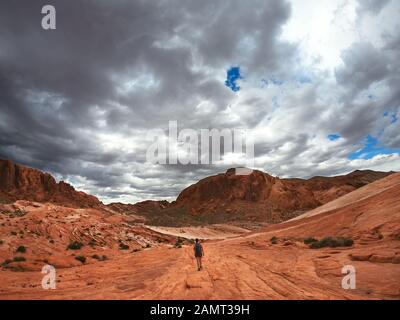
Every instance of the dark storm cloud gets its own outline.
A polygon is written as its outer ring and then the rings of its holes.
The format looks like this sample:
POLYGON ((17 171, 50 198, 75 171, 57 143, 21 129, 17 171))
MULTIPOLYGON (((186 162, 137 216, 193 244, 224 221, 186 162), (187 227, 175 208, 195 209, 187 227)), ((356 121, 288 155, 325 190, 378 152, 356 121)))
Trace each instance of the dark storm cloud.
POLYGON ((379 14, 380 12, 391 0, 360 0, 358 1, 359 5, 358 10, 361 12, 359 13, 369 12, 375 14, 379 14))
MULTIPOLYGON (((389 31, 383 36, 385 44, 381 49, 367 41, 353 45, 343 53, 343 66, 336 70, 337 87, 333 101, 323 99, 332 89, 324 87, 324 77, 314 76, 313 83, 291 86, 290 81, 302 67, 296 43, 289 44, 280 38, 282 28, 291 16, 291 4, 282 0, 226 1, 144 1, 117 1, 95 0, 77 1, 5 0, 0 2, 0 156, 54 173, 59 179, 66 179, 77 187, 108 200, 121 199, 173 198, 185 187, 201 178, 229 169, 230 165, 152 165, 146 162, 146 151, 149 145, 146 135, 151 129, 159 129, 166 133, 169 120, 177 120, 179 129, 224 128, 258 129, 255 153, 261 168, 274 174, 294 176, 308 176, 314 173, 334 174, 353 167, 341 162, 370 131, 385 128, 382 141, 389 146, 398 146, 398 123, 389 123, 382 115, 385 110, 392 114, 399 111, 399 38, 389 31), (46 31, 41 28, 41 7, 46 4, 54 4, 57 14, 57 30, 46 31), (240 79, 241 92, 234 92, 225 86, 226 71, 233 66, 239 66, 244 79, 240 79), (387 87, 389 93, 379 101, 358 101, 361 94, 380 83, 387 87), (323 139, 332 132, 339 132, 343 138, 335 142, 336 150, 315 139, 322 135, 323 139), (258 83, 263 79, 282 79, 279 85, 271 85, 264 89, 254 87, 254 78, 258 83), (318 167, 321 162, 327 165, 318 167)), ((370 12, 384 11, 386 2, 367 1, 359 7, 370 12)))
POLYGON ((336 71, 336 78, 339 84, 356 89, 357 91, 370 88, 368 87, 375 82, 385 79, 389 72, 388 62, 383 56, 381 51, 375 48, 369 43, 357 43, 353 45, 343 53, 342 57, 345 67, 336 71))
POLYGON ((0 157, 7 158, 46 170, 77 183, 83 179, 89 184, 84 187, 98 194, 125 194, 124 186, 143 193, 162 196, 162 180, 172 184, 170 196, 183 186, 173 184, 174 177, 186 184, 188 180, 195 180, 199 175, 192 172, 193 168, 177 168, 182 174, 176 178, 177 170, 171 170, 170 177, 164 172, 163 179, 158 179, 161 172, 148 170, 145 175, 140 166, 147 146, 136 139, 130 151, 112 147, 114 140, 108 141, 108 148, 102 145, 104 137, 110 134, 120 134, 125 137, 145 135, 148 128, 165 128, 169 120, 179 119, 180 125, 194 128, 213 127, 213 122, 221 124, 221 118, 204 113, 193 118, 196 106, 204 100, 212 101, 215 107, 214 113, 223 112, 233 96, 220 80, 207 74, 207 70, 217 70, 223 74, 231 63, 240 63, 247 70, 263 65, 265 70, 279 71, 279 62, 284 54, 288 60, 294 48, 277 40, 282 25, 290 15, 290 6, 282 1, 254 1, 252 7, 241 1, 224 2, 174 1, 153 2, 149 1, 47 1, 32 0, 28 1, 2 1, 0 5, 0 157), (45 31, 41 28, 41 9, 44 4, 54 5, 57 13, 57 30, 45 31), (251 43, 251 54, 247 54, 247 42, 251 43), (134 178, 141 179, 136 183, 129 183, 134 178))

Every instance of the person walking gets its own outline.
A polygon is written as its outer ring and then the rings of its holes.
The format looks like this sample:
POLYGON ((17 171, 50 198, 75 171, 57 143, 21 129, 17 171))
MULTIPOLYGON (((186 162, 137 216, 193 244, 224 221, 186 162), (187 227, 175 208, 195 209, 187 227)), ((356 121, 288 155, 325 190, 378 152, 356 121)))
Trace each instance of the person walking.
POLYGON ((202 246, 200 242, 199 243, 199 239, 195 239, 194 250, 194 252, 197 264, 198 270, 199 272, 202 268, 202 258, 204 255, 204 251, 202 246))

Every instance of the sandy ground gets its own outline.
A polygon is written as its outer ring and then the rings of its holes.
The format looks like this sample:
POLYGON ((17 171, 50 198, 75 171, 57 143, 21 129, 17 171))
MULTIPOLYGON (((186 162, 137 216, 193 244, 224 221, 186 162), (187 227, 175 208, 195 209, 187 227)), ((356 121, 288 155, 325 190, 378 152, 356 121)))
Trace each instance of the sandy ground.
POLYGON ((149 226, 144 226, 153 231, 165 234, 188 239, 195 239, 197 238, 207 240, 213 240, 230 238, 242 235, 249 232, 249 230, 239 227, 230 225, 222 224, 213 224, 215 225, 196 227, 171 227, 149 226))
MULTIPOLYGON (((197 271, 192 248, 187 246, 181 249, 156 248, 132 254, 126 254, 109 261, 99 262, 95 265, 87 265, 57 270, 57 287, 54 291, 41 289, 41 280, 43 276, 40 272, 0 272, 0 288, 0 299, 371 299, 400 299, 400 269, 398 264, 386 263, 372 263, 368 261, 351 261, 348 255, 358 249, 330 249, 312 250, 299 243, 288 245, 281 243, 272 245, 268 239, 269 235, 205 243, 204 271, 197 271), (354 265, 357 270, 357 290, 344 290, 340 284, 344 275, 341 272, 342 267, 349 264, 354 265)), ((373 249, 379 251, 380 247, 389 250, 386 243, 375 244, 373 249)), ((399 250, 398 246, 392 246, 392 250, 399 250)))

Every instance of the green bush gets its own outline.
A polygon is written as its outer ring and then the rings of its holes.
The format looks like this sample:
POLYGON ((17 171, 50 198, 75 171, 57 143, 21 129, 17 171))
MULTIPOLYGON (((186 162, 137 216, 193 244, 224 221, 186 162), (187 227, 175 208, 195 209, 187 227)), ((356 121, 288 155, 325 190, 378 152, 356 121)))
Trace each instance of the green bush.
POLYGON ((176 242, 174 246, 177 248, 182 248, 183 240, 182 238, 178 237, 176 242))
POLYGON ((278 238, 275 236, 273 236, 270 240, 271 243, 273 244, 277 244, 278 238))
POLYGON ((86 258, 83 256, 77 256, 74 258, 84 264, 86 262, 86 258))
POLYGON ((329 247, 333 248, 340 247, 348 247, 352 246, 354 242, 351 238, 345 237, 339 237, 335 238, 331 237, 324 237, 324 238, 318 241, 310 243, 309 247, 313 249, 317 249, 325 247, 329 247))
POLYGON ((129 249, 129 245, 123 244, 125 243, 120 243, 119 245, 119 249, 122 250, 128 250, 129 249))
POLYGON ((25 215, 26 213, 20 209, 18 209, 14 212, 14 216, 21 217, 25 215))
POLYGON ((2 264, 3 267, 9 266, 7 265, 9 264, 13 261, 11 259, 8 259, 4 260, 4 262, 2 264))
POLYGON ((24 246, 19 246, 16 250, 16 252, 21 253, 25 253, 26 251, 26 247, 24 246))
POLYGON ((16 256, 18 257, 14 257, 13 260, 15 262, 21 262, 26 261, 25 257, 24 257, 16 256))
POLYGON ((70 243, 67 247, 67 250, 78 250, 82 248, 83 246, 83 244, 79 242, 73 241, 75 242, 70 243))
POLYGON ((317 242, 318 240, 312 237, 307 237, 309 238, 304 239, 304 244, 310 244, 314 242, 317 242))

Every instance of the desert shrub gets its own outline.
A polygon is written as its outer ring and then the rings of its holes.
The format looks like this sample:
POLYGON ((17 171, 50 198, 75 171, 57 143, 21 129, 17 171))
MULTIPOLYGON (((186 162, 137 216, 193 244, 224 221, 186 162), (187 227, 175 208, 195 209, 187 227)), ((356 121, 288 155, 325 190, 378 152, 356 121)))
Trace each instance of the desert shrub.
POLYGON ((15 262, 21 262, 26 261, 26 258, 25 257, 17 256, 18 257, 14 257, 13 260, 15 262))
POLYGON ((26 251, 26 247, 24 246, 19 246, 16 250, 16 252, 21 253, 25 253, 26 251))
POLYGON ((129 245, 123 244, 125 243, 120 243, 119 245, 119 249, 122 250, 128 250, 129 249, 129 245))
POLYGON ((351 238, 345 237, 339 237, 335 238, 331 237, 324 237, 324 238, 318 241, 310 243, 309 247, 313 249, 317 249, 325 247, 329 247, 333 248, 340 247, 347 247, 352 246, 354 242, 351 238))
POLYGON ((84 264, 86 261, 86 257, 79 255, 80 256, 77 256, 74 258, 84 264))
POLYGON ((0 240, 0 245, 4 244, 4 241, 2 240, 0 240))
POLYGON ((349 247, 353 245, 354 243, 353 239, 346 237, 343 238, 343 243, 345 247, 349 247))
POLYGON ((89 243, 90 246, 95 246, 97 243, 95 239, 91 239, 89 243))
POLYGON ((82 248, 83 246, 83 244, 79 242, 75 241, 71 243, 67 246, 67 250, 78 250, 82 248))
POLYGON ((95 254, 91 256, 92 258, 100 261, 104 261, 108 259, 107 258, 105 255, 101 256, 100 256, 96 254, 95 254))
POLYGON ((21 217, 25 215, 26 213, 20 209, 16 209, 18 210, 14 211, 14 216, 21 217))
POLYGON ((16 236, 17 234, 17 232, 13 231, 11 231, 11 235, 16 236))
POLYGON ((304 239, 304 244, 310 244, 314 242, 317 242, 318 240, 312 237, 309 237, 304 239))
POLYGON ((11 259, 7 259, 3 261, 2 266, 5 267, 9 265, 7 264, 9 264, 13 261, 11 259))
POLYGON ((54 244, 54 240, 52 238, 50 241, 49 239, 49 243, 54 244))
POLYGON ((151 248, 151 244, 148 243, 146 246, 146 248, 151 248))
POLYGON ((271 243, 273 244, 277 244, 278 238, 275 236, 273 236, 270 240, 271 243))
POLYGON ((182 238, 178 237, 176 242, 174 246, 177 248, 182 248, 183 240, 182 238))

